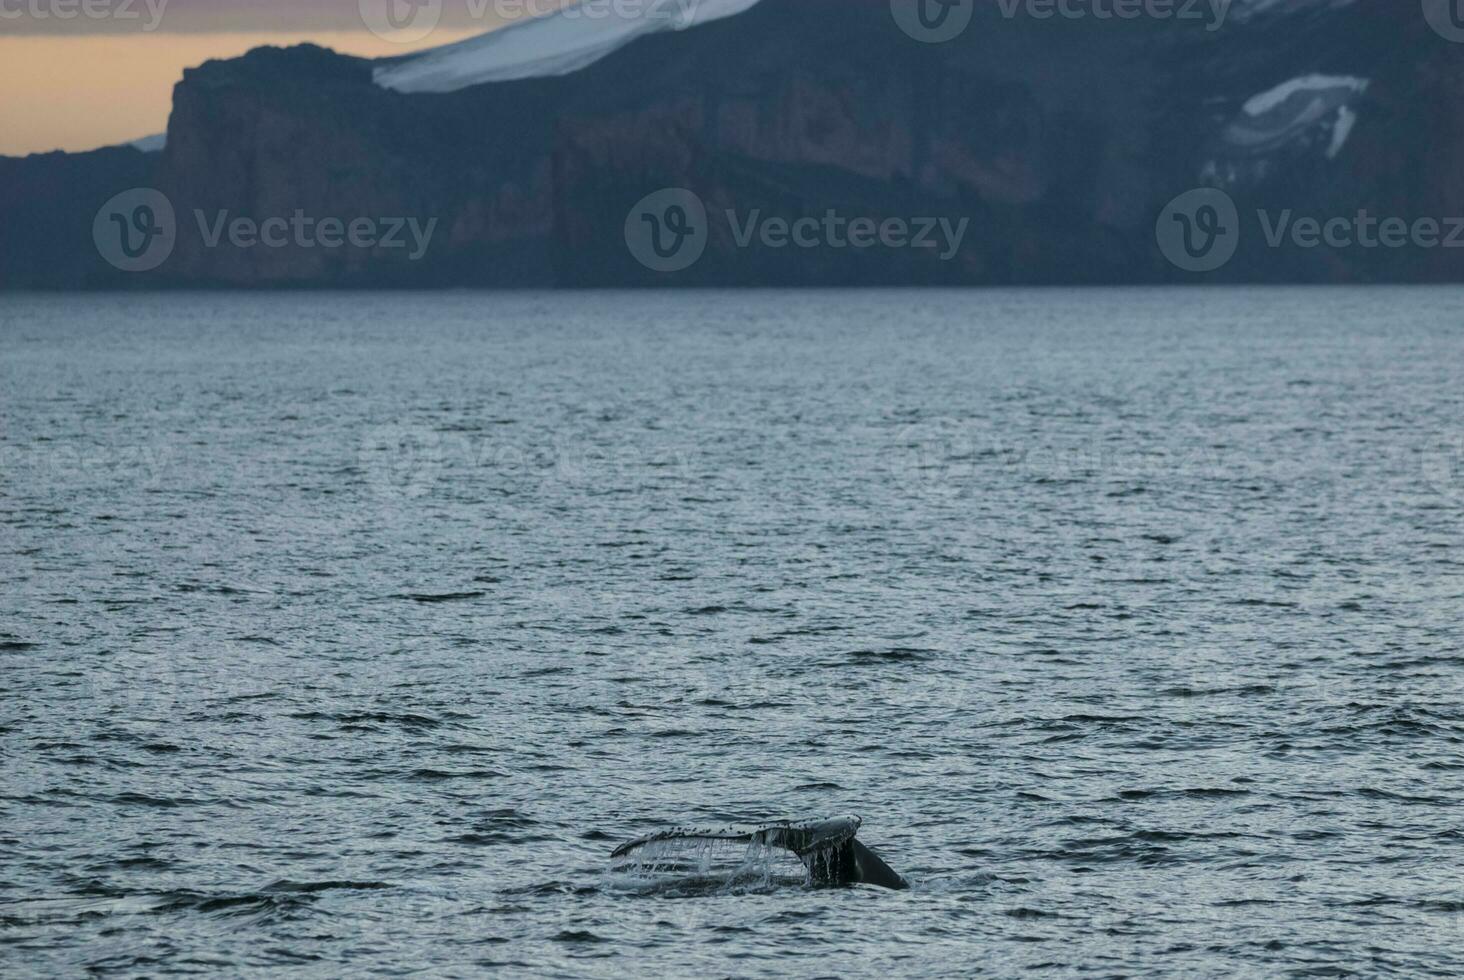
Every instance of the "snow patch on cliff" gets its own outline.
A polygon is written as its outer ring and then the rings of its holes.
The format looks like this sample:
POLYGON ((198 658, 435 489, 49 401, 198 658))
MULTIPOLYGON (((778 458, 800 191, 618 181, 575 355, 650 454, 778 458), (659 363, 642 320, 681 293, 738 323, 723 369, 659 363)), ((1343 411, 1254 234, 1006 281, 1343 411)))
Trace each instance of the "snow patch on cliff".
POLYGON ((1338 117, 1333 129, 1331 142, 1327 151, 1327 159, 1334 159, 1338 156, 1345 145, 1357 121, 1357 114, 1348 107, 1344 106, 1338 112, 1338 117))
POLYGON ((167 137, 166 132, 145 137, 132 141, 127 145, 145 153, 161 152, 166 147, 167 137))
POLYGON ((1312 74, 1295 78, 1255 96, 1245 103, 1243 108, 1246 114, 1253 117, 1258 117, 1274 111, 1300 95, 1307 99, 1329 101, 1341 97, 1346 98, 1348 93, 1362 93, 1368 88, 1368 80, 1350 76, 1330 76, 1312 74))
POLYGON ((1352 105, 1356 97, 1367 91, 1369 80, 1352 76, 1331 76, 1311 74, 1292 79, 1253 97, 1243 105, 1242 112, 1224 129, 1223 142, 1233 149, 1252 154, 1268 154, 1286 146, 1312 140, 1320 131, 1330 137, 1329 157, 1336 157, 1358 119, 1352 105))
POLYGON ((1368 78, 1308 74, 1291 79, 1249 98, 1220 134, 1215 155, 1202 169, 1203 180, 1220 185, 1264 182, 1277 170, 1276 163, 1295 154, 1322 152, 1329 161, 1338 158, 1360 119, 1354 102, 1370 88, 1368 78))
POLYGON ((384 65, 373 73, 377 86, 404 93, 451 92, 479 84, 569 74, 591 65, 641 36, 671 30, 682 30, 744 12, 761 0, 586 0, 548 14, 384 65))

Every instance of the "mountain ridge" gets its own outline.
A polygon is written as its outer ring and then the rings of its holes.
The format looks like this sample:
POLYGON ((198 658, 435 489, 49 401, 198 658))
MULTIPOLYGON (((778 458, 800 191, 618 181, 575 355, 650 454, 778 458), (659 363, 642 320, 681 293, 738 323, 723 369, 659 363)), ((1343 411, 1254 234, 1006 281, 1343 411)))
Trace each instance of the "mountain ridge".
MULTIPOLYGON (((1210 33, 1160 24, 1008 22, 986 10, 968 34, 945 45, 923 45, 899 33, 885 4, 829 0, 764 0, 747 11, 690 29, 642 36, 576 73, 471 86, 455 92, 402 94, 373 83, 381 64, 316 48, 264 49, 190 70, 176 88, 166 145, 143 181, 137 161, 92 164, 80 194, 96 208, 114 192, 143 183, 166 194, 180 217, 176 250, 161 267, 145 274, 116 274, 70 223, 65 234, 28 240, 39 257, 0 264, 0 284, 33 288, 170 286, 543 287, 670 285, 949 285, 1188 281, 1158 250, 1152 227, 1167 200, 1204 182, 1224 187, 1246 212, 1261 208, 1330 215, 1370 207, 1377 213, 1444 216, 1464 198, 1464 137, 1448 106, 1462 90, 1457 52, 1419 24, 1402 24, 1366 7, 1314 8, 1251 18, 1210 33), (207 215, 435 218, 438 235, 420 262, 385 250, 212 246, 190 226, 199 211, 207 215), (768 247, 758 236, 743 245, 723 213, 796 223, 832 210, 847 218, 967 220, 973 230, 951 262, 913 250, 768 247), (665 187, 692 190, 711 215, 704 256, 675 275, 651 271, 626 247, 626 219, 641 199, 665 187), (1296 120, 1267 118, 1261 153, 1226 135, 1246 131, 1245 105, 1267 91, 1308 75, 1367 81, 1297 101, 1296 120)), ((1457 252, 1395 253, 1267 247, 1250 236, 1218 281, 1459 281, 1464 271, 1457 252)), ((13 194, 0 196, 6 248, 27 247, 14 216, 21 212, 13 194)), ((4 161, 0 172, 26 170, 26 186, 48 186, 35 173, 56 162, 4 161)))

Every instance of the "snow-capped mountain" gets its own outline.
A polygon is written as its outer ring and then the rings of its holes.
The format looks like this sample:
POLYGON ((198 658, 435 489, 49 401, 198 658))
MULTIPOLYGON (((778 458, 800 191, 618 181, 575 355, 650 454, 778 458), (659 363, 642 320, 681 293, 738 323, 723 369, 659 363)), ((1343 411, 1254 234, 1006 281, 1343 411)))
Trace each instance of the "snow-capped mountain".
POLYGON ((403 93, 450 92, 485 83, 564 75, 586 68, 640 37, 662 32, 686 30, 746 11, 760 0, 644 0, 639 3, 562 6, 554 12, 385 65, 373 73, 378 86, 403 93))
MULTIPOLYGON (((1225 188, 1244 212, 1265 208, 1322 216, 1364 211, 1404 216, 1464 214, 1464 50, 1393 7, 1340 0, 1234 0, 1221 24, 1002 16, 1002 4, 977 3, 968 30, 942 44, 926 44, 900 27, 887 0, 649 0, 644 18, 555 14, 451 46, 374 63, 315 48, 265 49, 189 71, 177 90, 165 149, 0 162, 0 234, 40 214, 74 216, 50 221, 55 251, 0 270, 7 282, 127 284, 71 240, 90 233, 92 202, 146 182, 166 193, 178 214, 414 215, 439 222, 431 255, 414 264, 386 251, 210 247, 184 235, 152 284, 509 285, 774 285, 1152 282, 1183 278, 1157 251, 1154 221, 1170 198, 1204 183, 1225 188), (735 234, 724 214, 793 221, 830 214, 879 222, 925 216, 969 221, 973 233, 949 262, 916 249, 783 249, 735 234), (626 245, 627 214, 661 188, 693 191, 714 221, 700 262, 670 279, 638 263, 626 245)), ((1459 251, 1414 255, 1243 247, 1222 275, 1241 280, 1464 279, 1459 251)))
MULTIPOLYGON (((641 0, 623 4, 560 4, 554 11, 472 38, 399 59, 377 69, 373 75, 378 85, 398 92, 450 92, 485 83, 562 75, 583 69, 642 36, 665 31, 684 30, 741 13, 756 5, 761 0, 641 0)), ((1341 9, 1357 0, 1209 0, 1214 6, 1210 15, 1221 20, 1229 16, 1245 22, 1270 13, 1341 9)))

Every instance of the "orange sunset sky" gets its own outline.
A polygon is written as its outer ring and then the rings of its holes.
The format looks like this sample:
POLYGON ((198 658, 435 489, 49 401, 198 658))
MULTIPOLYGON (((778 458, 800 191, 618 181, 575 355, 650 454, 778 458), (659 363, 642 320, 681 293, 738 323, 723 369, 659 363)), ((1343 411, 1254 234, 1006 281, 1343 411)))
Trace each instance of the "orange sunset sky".
POLYGON ((374 0, 0 0, 0 155, 16 156, 55 150, 81 151, 125 142, 165 131, 173 87, 185 69, 213 58, 235 57, 259 45, 289 45, 308 41, 362 56, 388 56, 447 43, 500 26, 517 16, 549 12, 550 6, 574 0, 499 0, 495 2, 447 1, 440 26, 427 37, 406 44, 379 37, 364 28, 359 5, 374 0), (108 5, 131 16, 60 16, 85 2, 100 4, 92 10, 108 11, 108 5))

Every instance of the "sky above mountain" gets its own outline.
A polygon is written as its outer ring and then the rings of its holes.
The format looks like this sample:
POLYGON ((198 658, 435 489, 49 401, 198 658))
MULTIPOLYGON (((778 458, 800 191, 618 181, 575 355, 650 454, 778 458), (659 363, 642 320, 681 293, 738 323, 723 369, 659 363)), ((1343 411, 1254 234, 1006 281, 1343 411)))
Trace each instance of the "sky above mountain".
POLYGON ((389 3, 397 5, 397 13, 405 18, 421 8, 436 7, 441 23, 451 28, 498 23, 520 16, 551 12, 578 0, 90 0, 84 5, 78 0, 7 0, 0 4, 0 35, 51 35, 74 36, 81 34, 278 32, 306 30, 361 31, 374 8, 386 8, 389 3))
MULTIPOLYGON (((132 141, 165 130, 173 87, 186 68, 214 58, 235 57, 260 44, 289 45, 310 41, 347 53, 378 58, 448 44, 493 31, 512 21, 569 11, 565 31, 571 34, 636 34, 628 24, 651 10, 654 16, 690 21, 721 5, 746 6, 755 0, 0 0, 0 80, 7 97, 0 101, 0 155, 16 155, 60 149, 75 151, 132 141)), ((460 83, 464 61, 476 64, 477 48, 449 65, 425 64, 435 79, 410 79, 392 87, 424 91, 460 83)), ((1346 5, 1354 0, 1200 0, 1199 6, 1240 13, 1287 5, 1346 5)), ((505 46, 490 38, 479 48, 497 58, 505 46)), ((496 76, 492 72, 466 73, 479 82, 496 76)), ((595 48, 581 37, 576 50, 595 48)))
POLYGON ((0 102, 0 156, 59 150, 77 151, 126 142, 165 130, 173 88, 185 69, 211 59, 234 57, 260 45, 288 45, 311 41, 351 54, 386 56, 452 42, 495 28, 518 17, 552 12, 569 0, 441 0, 433 31, 375 32, 391 3, 406 22, 427 0, 88 0, 85 6, 78 0, 0 0, 0 84, 7 96, 0 102))
MULTIPOLYGON (((174 83, 181 80, 184 69, 215 58, 232 58, 262 44, 289 45, 309 41, 349 53, 371 56, 398 54, 410 48, 384 41, 364 31, 301 31, 157 34, 123 37, 104 35, 0 37, 0 84, 7 95, 0 102, 0 155, 14 156, 56 150, 81 151, 129 141, 166 130, 174 83)), ((466 36, 462 33, 446 32, 416 47, 446 42, 466 36)))

